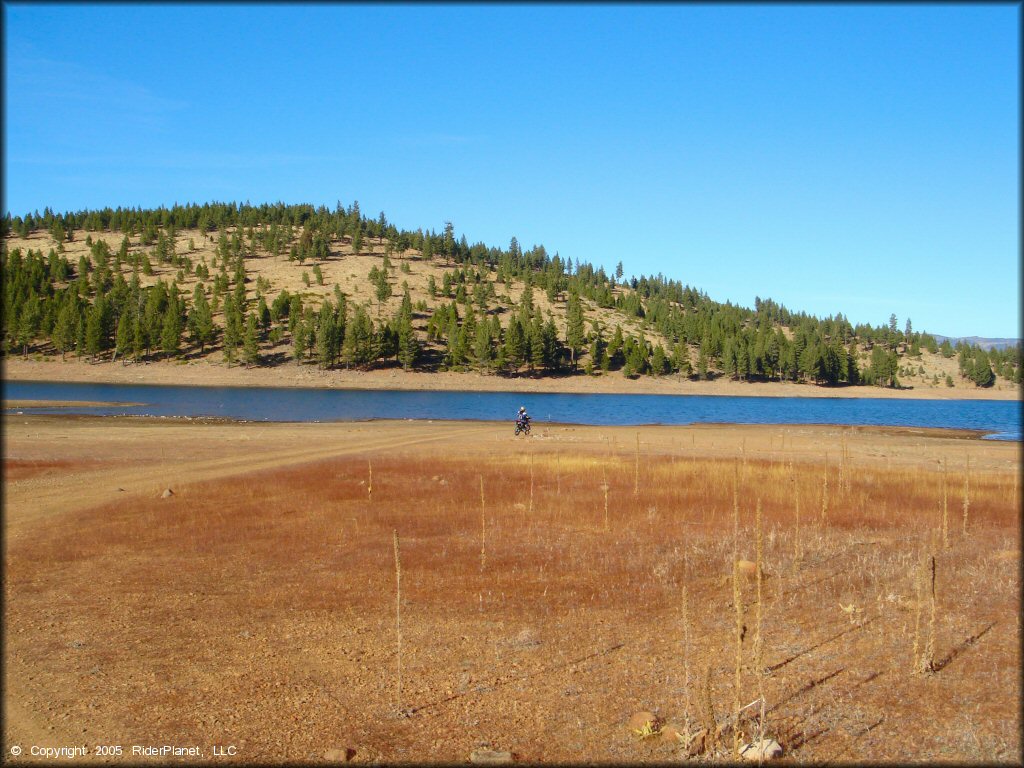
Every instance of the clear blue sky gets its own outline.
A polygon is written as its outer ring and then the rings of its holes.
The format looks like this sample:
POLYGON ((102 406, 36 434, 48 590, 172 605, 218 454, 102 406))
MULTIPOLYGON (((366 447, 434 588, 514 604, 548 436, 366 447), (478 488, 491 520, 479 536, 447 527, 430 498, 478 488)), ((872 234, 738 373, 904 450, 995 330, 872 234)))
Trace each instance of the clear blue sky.
POLYGON ((1020 336, 1020 5, 1015 5, 309 5, 67 5, 6 3, 5 14, 5 208, 12 213, 216 201, 358 203, 365 215, 383 212, 400 227, 441 229, 447 219, 471 242, 507 247, 511 238, 612 270, 621 259, 628 275, 660 273, 705 291, 714 299, 752 306, 756 295, 820 316, 843 312, 854 323, 884 324, 894 312, 902 329, 908 315, 916 329, 949 335, 1020 336))

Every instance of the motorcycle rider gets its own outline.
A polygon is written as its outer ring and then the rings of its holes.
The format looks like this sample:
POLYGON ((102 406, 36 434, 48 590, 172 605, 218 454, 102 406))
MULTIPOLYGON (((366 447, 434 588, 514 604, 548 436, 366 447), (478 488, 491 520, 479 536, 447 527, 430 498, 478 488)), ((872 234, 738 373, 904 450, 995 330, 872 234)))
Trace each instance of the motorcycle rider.
POLYGON ((531 417, 528 415, 524 406, 520 406, 516 420, 517 425, 522 426, 526 424, 530 421, 531 417))

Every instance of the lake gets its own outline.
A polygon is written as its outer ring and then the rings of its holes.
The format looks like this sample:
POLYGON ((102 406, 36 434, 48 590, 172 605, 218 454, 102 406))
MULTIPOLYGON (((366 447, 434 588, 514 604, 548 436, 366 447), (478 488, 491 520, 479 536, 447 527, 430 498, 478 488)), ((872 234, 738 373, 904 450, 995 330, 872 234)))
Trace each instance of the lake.
POLYGON ((757 424, 823 424, 928 427, 981 430, 991 439, 1021 441, 1021 401, 913 400, 882 398, 814 398, 660 395, 302 389, 294 388, 199 387, 17 381, 4 383, 4 400, 86 401, 88 406, 21 408, 26 413, 208 417, 250 421, 310 422, 385 419, 490 420, 513 421, 519 406, 524 404, 536 423, 615 425, 718 423, 757 424))

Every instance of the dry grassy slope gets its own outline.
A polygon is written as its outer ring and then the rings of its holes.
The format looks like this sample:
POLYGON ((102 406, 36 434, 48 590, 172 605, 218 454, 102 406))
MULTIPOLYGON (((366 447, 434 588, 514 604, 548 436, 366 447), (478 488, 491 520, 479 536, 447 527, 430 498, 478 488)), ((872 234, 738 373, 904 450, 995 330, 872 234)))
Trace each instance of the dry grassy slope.
MULTIPOLYGON (((254 295, 256 279, 261 276, 270 282, 270 289, 265 292, 268 304, 284 289, 318 305, 326 297, 333 297, 333 288, 336 283, 351 301, 367 305, 372 317, 378 317, 377 300, 368 276, 373 267, 381 268, 384 255, 384 241, 369 238, 364 241, 362 252, 357 256, 348 241, 331 243, 329 259, 319 263, 324 280, 324 285, 318 285, 313 274, 314 261, 289 261, 286 254, 276 257, 258 247, 254 255, 247 257, 246 266, 250 299, 254 295), (308 287, 302 278, 307 273, 311 283, 308 287)), ((441 303, 453 300, 442 296, 430 297, 427 288, 429 276, 433 276, 440 292, 445 272, 458 270, 462 265, 436 257, 424 261, 419 251, 411 250, 399 256, 392 256, 390 275, 394 294, 379 310, 381 317, 394 316, 400 307, 403 283, 407 283, 414 306, 422 299, 431 311, 441 303), (403 261, 409 264, 409 274, 400 270, 403 261)), ((204 236, 196 230, 181 230, 175 237, 176 253, 190 257, 194 266, 205 260, 211 266, 216 255, 217 235, 204 236), (191 240, 196 250, 188 249, 191 240)), ((616 324, 622 325, 624 333, 642 334, 640 322, 613 310, 602 309, 583 299, 588 329, 595 318, 612 330, 616 324)), ((524 286, 518 281, 513 285, 495 284, 496 299, 489 303, 488 311, 507 314, 509 306, 517 308, 524 286)), ((546 316, 550 312, 563 335, 565 329, 566 301, 549 302, 543 290, 535 287, 533 293, 534 302, 546 316)), ((46 253, 56 244, 47 233, 33 233, 28 239, 7 237, 7 248, 38 249, 46 253)), ((151 254, 152 276, 139 275, 144 286, 156 284, 157 280, 174 281, 178 268, 159 264, 151 254)), ((79 257, 90 253, 83 233, 77 233, 76 240, 65 244, 65 254, 72 266, 77 265, 79 257)), ((89 233, 94 240, 104 239, 113 253, 119 249, 123 234, 119 233, 89 233)), ((190 296, 198 280, 193 273, 179 283, 180 291, 190 296)), ((137 237, 130 241, 130 252, 150 252, 153 247, 143 247, 137 237)), ((648 329, 643 335, 653 343, 665 343, 660 335, 648 329)), ((425 331, 427 316, 418 312, 415 323, 420 331, 425 331)), ((490 272, 485 278, 495 283, 496 273, 490 272)), ((211 281, 219 269, 211 267, 211 281)), ((219 323, 224 323, 221 312, 217 317, 219 323)), ((617 288, 616 294, 626 289, 617 288)))
MULTIPOLYGON (((353 302, 366 304, 372 317, 378 317, 377 301, 368 276, 373 267, 381 267, 384 255, 384 241, 367 238, 361 254, 355 255, 349 242, 331 242, 329 259, 320 263, 325 284, 317 285, 313 273, 314 262, 289 261, 286 254, 275 257, 259 247, 246 261, 250 299, 254 296, 257 277, 269 280, 270 288, 265 293, 269 305, 284 288, 316 306, 326 297, 332 297, 335 283, 353 302), (302 276, 309 274, 310 285, 306 286, 302 276)), ((399 310, 403 283, 407 283, 414 306, 421 300, 426 302, 428 313, 415 313, 414 324, 423 337, 430 312, 442 302, 452 301, 440 296, 432 299, 427 290, 429 276, 433 276, 440 291, 445 273, 461 266, 437 257, 425 261, 418 251, 411 250, 392 258, 391 280, 394 295, 379 309, 381 317, 393 316, 399 310), (403 260, 409 264, 409 274, 400 270, 403 260)), ((913 368, 915 375, 900 377, 903 384, 919 389, 946 389, 945 378, 948 373, 953 378, 954 390, 975 390, 975 386, 959 376, 956 358, 948 359, 923 351, 920 359, 903 358, 900 363, 913 368), (923 374, 916 374, 919 365, 925 369, 923 374), (931 381, 936 374, 939 380, 938 386, 931 381)), ((621 325, 624 333, 643 337, 652 344, 662 344, 669 352, 669 344, 655 329, 642 327, 642 322, 611 309, 603 309, 583 298, 587 332, 591 330, 591 322, 597 319, 610 335, 616 325, 621 325)), ((197 230, 183 230, 176 233, 175 244, 177 254, 189 256, 194 266, 204 260, 211 266, 216 253, 218 233, 205 236, 197 230), (190 240, 196 249, 189 250, 190 240)), ((120 248, 123 233, 77 233, 75 241, 65 244, 65 253, 73 267, 81 256, 90 254, 84 238, 89 234, 93 240, 104 239, 114 253, 120 248)), ((518 282, 513 285, 495 284, 496 299, 489 302, 489 312, 498 312, 504 326, 510 307, 517 308, 524 286, 518 282)), ((566 301, 549 302, 544 291, 535 287, 532 297, 546 317, 550 312, 563 339, 566 326, 566 301)), ((26 239, 14 236, 7 238, 7 248, 38 249, 46 253, 56 245, 48 233, 36 232, 26 239)), ((151 254, 153 276, 141 276, 143 285, 153 285, 159 279, 174 281, 178 269, 160 264, 151 254)), ((292 358, 290 340, 286 339, 275 347, 265 343, 263 352, 292 358)), ((178 285, 189 297, 198 281, 193 272, 178 285)), ((137 236, 130 240, 130 252, 151 252, 153 247, 143 247, 137 236)), ((995 389, 1013 390, 1013 384, 998 377, 995 389)), ((211 361, 220 362, 221 352, 217 350, 206 354, 211 361)), ((862 368, 868 365, 869 357, 865 352, 860 359, 862 368)), ((696 353, 691 349, 691 363, 696 365, 696 353)), ((494 283, 496 275, 492 272, 485 277, 494 283)), ((617 295, 629 290, 619 287, 614 290, 617 295)), ((216 321, 223 326, 223 316, 220 312, 216 321)), ((211 280, 218 270, 211 267, 211 280)))

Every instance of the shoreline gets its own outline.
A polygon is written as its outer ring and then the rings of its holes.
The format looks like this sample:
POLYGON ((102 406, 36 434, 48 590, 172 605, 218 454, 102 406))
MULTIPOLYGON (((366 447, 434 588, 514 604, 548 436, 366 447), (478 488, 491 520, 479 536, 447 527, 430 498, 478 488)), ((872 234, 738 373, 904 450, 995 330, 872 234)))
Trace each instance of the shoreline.
MULTIPOLYGON (((1020 440, 986 439, 987 435, 1000 434, 992 431, 967 428, 859 424, 817 423, 796 423, 694 422, 682 424, 656 423, 607 425, 567 422, 545 421, 536 425, 546 429, 571 430, 708 430, 784 430, 817 432, 838 430, 857 435, 878 434, 888 436, 918 438, 936 438, 979 441, 990 443, 1020 443, 1020 440)), ((508 427, 508 422, 488 419, 426 419, 374 417, 362 419, 347 419, 296 421, 275 421, 203 416, 123 414, 87 414, 31 413, 13 412, 5 408, 0 417, 0 421, 20 417, 38 420, 58 419, 63 421, 92 422, 115 421, 121 424, 150 424, 168 423, 229 426, 247 426, 259 425, 294 428, 298 427, 349 426, 375 425, 391 429, 435 424, 450 427, 490 427, 501 429, 508 427)), ((522 439, 545 439, 543 433, 522 439)))
POLYGON ((137 384, 164 386, 293 388, 360 390, 499 392, 569 394, 636 394, 765 397, 960 400, 1021 400, 1021 390, 1008 385, 985 389, 920 387, 897 390, 864 386, 826 387, 788 382, 746 382, 727 380, 696 381, 675 376, 628 380, 614 373, 588 377, 584 375, 540 378, 520 377, 511 378, 468 372, 406 372, 399 369, 351 370, 342 369, 326 371, 311 365, 267 368, 246 368, 202 361, 176 364, 162 362, 121 364, 105 362, 95 364, 79 360, 60 361, 55 359, 31 360, 4 358, 2 362, 3 381, 78 383, 137 384))
POLYGON ((5 412, 21 408, 75 408, 79 407, 86 408, 109 407, 137 407, 145 405, 145 403, 92 401, 35 399, 21 399, 3 400, 2 408, 5 412))

